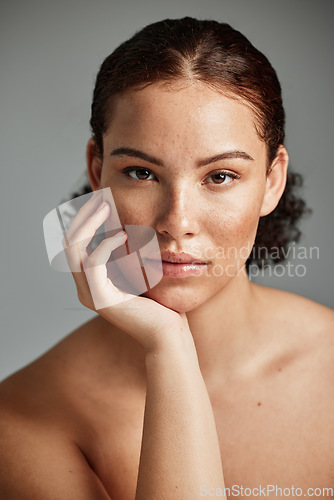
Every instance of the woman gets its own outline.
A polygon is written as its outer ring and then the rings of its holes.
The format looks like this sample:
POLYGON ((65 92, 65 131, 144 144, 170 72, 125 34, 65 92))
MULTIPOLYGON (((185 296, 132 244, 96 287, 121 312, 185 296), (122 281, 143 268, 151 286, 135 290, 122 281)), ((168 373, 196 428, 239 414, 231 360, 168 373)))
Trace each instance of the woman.
POLYGON ((73 273, 80 302, 95 311, 95 297, 108 301, 95 318, 79 328, 36 361, 3 382, 1 390, 1 496, 7 499, 68 499, 193 499, 205 496, 308 496, 333 497, 334 478, 333 311, 302 297, 250 283, 247 273, 249 266, 260 262, 264 250, 279 249, 278 260, 289 242, 299 238, 295 223, 306 208, 292 193, 297 176, 287 174, 288 154, 284 145, 284 118, 279 81, 268 60, 242 35, 226 24, 187 18, 150 24, 114 51, 102 64, 95 86, 91 117, 92 136, 87 147, 88 190, 98 192, 83 206, 66 235, 66 251, 69 264, 82 269, 73 273), (106 276, 105 265, 112 251, 124 243, 125 238, 109 237, 88 256, 87 246, 94 234, 112 214, 110 204, 103 204, 99 192, 110 187, 122 225, 146 225, 155 229, 163 261, 163 277, 157 285, 138 297, 120 292, 106 276))

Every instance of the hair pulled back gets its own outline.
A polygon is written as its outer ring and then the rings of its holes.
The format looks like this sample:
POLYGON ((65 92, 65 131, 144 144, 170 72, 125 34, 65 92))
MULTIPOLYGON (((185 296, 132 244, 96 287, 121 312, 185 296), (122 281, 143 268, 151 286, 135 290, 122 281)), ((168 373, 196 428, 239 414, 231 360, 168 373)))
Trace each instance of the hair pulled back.
MULTIPOLYGON (((259 136, 267 145, 267 173, 280 145, 284 144, 285 134, 285 115, 282 102, 281 87, 275 71, 265 55, 253 46, 247 38, 228 24, 210 20, 202 20, 186 17, 181 19, 167 19, 148 25, 115 49, 103 62, 97 75, 92 104, 90 124, 96 147, 96 154, 103 158, 103 136, 107 131, 113 116, 113 104, 117 97, 129 91, 135 91, 157 82, 169 84, 178 81, 188 83, 196 81, 204 83, 213 89, 235 99, 240 100, 253 110, 256 121, 256 129, 259 136)), ((262 267, 271 262, 283 262, 289 243, 299 240, 301 234, 296 225, 301 216, 309 211, 304 201, 296 196, 294 189, 302 184, 302 176, 289 171, 286 188, 280 201, 274 211, 260 220, 253 250, 246 263, 247 269, 251 263, 262 267), (271 259, 270 253, 276 256, 271 259)), ((76 196, 92 191, 88 182, 80 191, 71 195, 76 196)))

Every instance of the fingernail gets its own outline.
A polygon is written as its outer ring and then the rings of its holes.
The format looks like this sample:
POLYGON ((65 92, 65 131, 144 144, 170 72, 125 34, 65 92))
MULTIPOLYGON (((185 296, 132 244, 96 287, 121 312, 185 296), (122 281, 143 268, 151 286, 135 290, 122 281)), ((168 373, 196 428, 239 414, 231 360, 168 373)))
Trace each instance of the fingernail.
POLYGON ((120 232, 115 235, 115 238, 120 239, 125 239, 127 236, 126 232, 124 230, 120 232))

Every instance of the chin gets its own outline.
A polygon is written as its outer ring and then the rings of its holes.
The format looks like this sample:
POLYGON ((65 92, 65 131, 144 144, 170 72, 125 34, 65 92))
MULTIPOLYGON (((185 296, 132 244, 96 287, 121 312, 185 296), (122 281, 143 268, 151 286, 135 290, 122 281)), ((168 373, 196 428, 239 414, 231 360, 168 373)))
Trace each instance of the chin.
POLYGON ((192 290, 186 290, 182 287, 178 287, 173 289, 167 288, 161 289, 157 286, 141 295, 144 297, 150 298, 155 301, 166 307, 179 313, 186 313, 191 311, 195 309, 208 300, 208 297, 202 297, 196 292, 192 290))

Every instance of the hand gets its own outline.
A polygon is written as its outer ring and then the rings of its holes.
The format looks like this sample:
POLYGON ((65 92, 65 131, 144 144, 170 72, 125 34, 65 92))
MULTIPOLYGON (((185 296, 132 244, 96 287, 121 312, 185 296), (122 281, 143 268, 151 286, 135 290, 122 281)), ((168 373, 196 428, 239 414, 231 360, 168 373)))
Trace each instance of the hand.
POLYGON ((97 230, 107 219, 111 213, 111 206, 107 203, 101 204, 102 198, 95 193, 90 200, 82 206, 62 242, 64 247, 67 260, 76 284, 79 301, 86 307, 98 312, 101 316, 135 338, 147 351, 156 351, 165 343, 172 342, 176 339, 184 346, 194 349, 194 344, 185 313, 178 313, 166 307, 151 299, 126 293, 117 288, 108 277, 106 265, 112 251, 124 243, 127 238, 119 233, 102 241, 92 253, 88 255, 87 248, 97 230), (102 303, 102 307, 96 305, 102 303), (81 272, 76 271, 81 268, 81 272))

